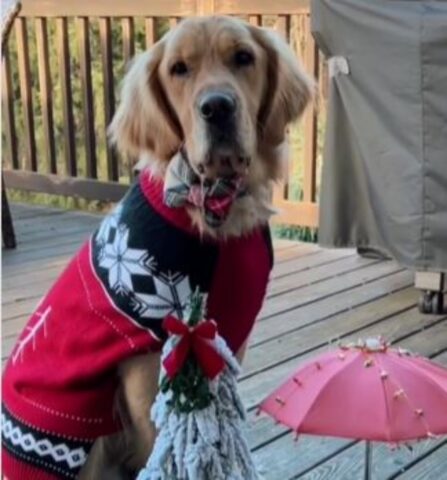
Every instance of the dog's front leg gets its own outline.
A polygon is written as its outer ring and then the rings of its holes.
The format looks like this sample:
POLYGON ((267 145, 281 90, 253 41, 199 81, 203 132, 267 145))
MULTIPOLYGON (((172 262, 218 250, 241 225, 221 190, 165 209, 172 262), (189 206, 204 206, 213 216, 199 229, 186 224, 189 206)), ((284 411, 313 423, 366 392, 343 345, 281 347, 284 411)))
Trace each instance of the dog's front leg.
POLYGON ((248 343, 249 339, 247 339, 242 345, 239 349, 236 354, 236 357, 241 366, 245 357, 246 352, 248 345, 248 343))
POLYGON ((119 366, 120 388, 117 397, 117 409, 123 424, 123 431, 113 435, 97 439, 83 468, 78 476, 78 480, 129 480, 134 479, 136 474, 146 463, 152 449, 156 434, 155 428, 149 418, 149 413, 158 390, 158 382, 160 363, 160 353, 150 353, 129 358, 119 366))
POLYGON ((130 425, 125 425, 124 432, 128 440, 129 450, 128 466, 133 469, 138 470, 144 467, 152 449, 156 435, 155 425, 150 421, 150 411, 158 391, 158 386, 160 366, 160 353, 151 353, 137 356, 123 362, 119 368, 124 403, 122 415, 129 420, 130 425))
POLYGON ((122 432, 105 437, 101 437, 96 440, 90 452, 86 462, 78 475, 77 480, 134 480, 135 476, 132 472, 125 467, 126 438, 122 432))

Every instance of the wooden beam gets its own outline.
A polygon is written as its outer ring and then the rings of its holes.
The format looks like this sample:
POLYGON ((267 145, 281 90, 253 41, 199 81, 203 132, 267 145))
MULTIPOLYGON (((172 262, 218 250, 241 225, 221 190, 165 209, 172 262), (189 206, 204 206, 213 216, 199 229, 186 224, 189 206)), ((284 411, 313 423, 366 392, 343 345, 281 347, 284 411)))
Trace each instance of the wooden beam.
POLYGON ((274 207, 278 210, 278 214, 272 217, 272 222, 278 224, 286 224, 298 226, 306 226, 315 228, 318 227, 319 219, 319 209, 318 204, 306 202, 294 202, 286 200, 281 200, 279 199, 274 202, 274 207))
POLYGON ((196 11, 196 0, 154 0, 150 1, 132 0, 62 0, 27 0, 22 3, 22 9, 19 16, 26 17, 70 17, 77 16, 100 17, 131 17, 135 16, 158 17, 174 16, 178 17, 195 15, 196 11))
MULTIPOLYGON (((116 201, 120 200, 129 187, 129 185, 112 182, 104 182, 96 180, 71 177, 62 177, 55 175, 46 175, 32 172, 9 170, 4 171, 5 184, 9 188, 57 195, 78 197, 91 200, 116 201)), ((293 202, 285 200, 278 200, 274 205, 280 213, 272 218, 273 223, 278 223, 303 226, 318 227, 318 205, 314 203, 297 202, 293 202)))
POLYGON ((91 179, 87 179, 72 177, 62 177, 55 175, 47 175, 33 172, 9 170, 4 170, 4 177, 7 188, 51 194, 55 195, 79 197, 90 200, 97 200, 110 201, 114 202, 119 201, 128 189, 130 185, 121 184, 114 182, 103 182, 91 179))
POLYGON ((310 0, 283 0, 279 1, 265 0, 156 0, 149 1, 133 0, 94 0, 26 0, 23 4, 20 16, 25 17, 67 17, 80 16, 101 17, 105 16, 114 17, 144 16, 149 17, 185 17, 195 15, 205 15, 213 13, 219 14, 248 15, 256 13, 260 15, 295 14, 310 11, 310 0))
POLYGON ((261 15, 287 15, 308 12, 310 9, 310 0, 279 0, 275 1, 269 0, 214 0, 214 14, 249 15, 255 13, 261 15))

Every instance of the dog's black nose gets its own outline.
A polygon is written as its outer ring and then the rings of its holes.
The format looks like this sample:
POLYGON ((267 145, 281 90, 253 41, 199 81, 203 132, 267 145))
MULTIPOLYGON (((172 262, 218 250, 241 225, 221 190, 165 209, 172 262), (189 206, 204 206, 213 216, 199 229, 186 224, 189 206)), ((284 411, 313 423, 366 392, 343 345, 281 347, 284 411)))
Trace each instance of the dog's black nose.
POLYGON ((234 98, 231 94, 222 92, 211 92, 204 94, 200 101, 199 106, 200 115, 201 115, 203 119, 210 123, 224 123, 230 119, 234 114, 236 110, 236 102, 234 98))

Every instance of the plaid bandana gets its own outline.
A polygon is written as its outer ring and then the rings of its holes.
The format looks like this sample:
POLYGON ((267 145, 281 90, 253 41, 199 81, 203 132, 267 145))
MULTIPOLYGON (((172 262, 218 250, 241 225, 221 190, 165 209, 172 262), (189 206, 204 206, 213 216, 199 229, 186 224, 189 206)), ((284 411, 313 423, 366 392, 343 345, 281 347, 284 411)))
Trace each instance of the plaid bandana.
POLYGON ((202 182, 200 178, 192 169, 183 155, 178 154, 171 161, 166 174, 164 189, 164 202, 167 206, 175 208, 181 207, 187 205, 191 205, 201 209, 204 213, 205 220, 208 226, 216 228, 222 225, 226 220, 234 200, 243 196, 247 193, 242 179, 219 178, 213 182, 207 181, 202 182))

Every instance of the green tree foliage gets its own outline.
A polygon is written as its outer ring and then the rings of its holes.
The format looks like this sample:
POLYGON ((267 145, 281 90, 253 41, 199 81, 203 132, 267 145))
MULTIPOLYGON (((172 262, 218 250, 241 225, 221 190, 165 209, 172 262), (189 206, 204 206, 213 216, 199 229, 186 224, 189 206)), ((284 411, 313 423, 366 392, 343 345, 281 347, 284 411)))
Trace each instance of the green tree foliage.
MULTIPOLYGON (((96 149, 98 161, 98 177, 106 180, 105 148, 106 150, 105 119, 103 89, 104 84, 99 25, 98 19, 89 19, 89 30, 95 123, 96 149)), ((86 162, 85 141, 85 127, 83 117, 83 97, 81 87, 80 52, 75 18, 68 18, 69 53, 71 90, 75 130, 76 154, 79 176, 85 175, 86 162)), ((65 173, 64 156, 64 127, 62 101, 63 103, 60 72, 60 55, 58 47, 55 19, 47 19, 49 58, 52 92, 54 131, 58 172, 65 173)), ((49 171, 46 155, 39 81, 36 29, 33 19, 27 19, 27 33, 34 125, 39 171, 44 172, 49 171)), ((13 30, 8 46, 8 51, 10 58, 14 105, 15 123, 17 135, 20 167, 24 167, 26 151, 25 144, 25 132, 23 104, 20 95, 20 89, 17 44, 13 30)), ((111 19, 115 105, 118 101, 120 84, 126 69, 123 52, 123 39, 121 19, 111 19)), ((134 19, 135 42, 135 52, 139 53, 145 49, 144 19, 138 18, 134 19)), ((6 140, 5 130, 2 130, 2 139, 5 152, 3 156, 6 163, 10 167, 10 147, 6 140)), ((156 38, 160 37, 168 28, 167 20, 160 19, 156 24, 156 38)), ((124 163, 120 162, 121 168, 120 175, 126 176, 128 171, 124 163)))

